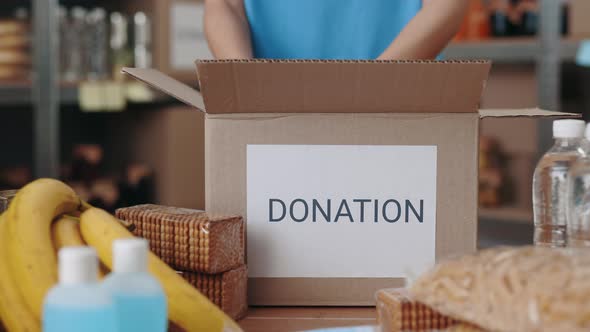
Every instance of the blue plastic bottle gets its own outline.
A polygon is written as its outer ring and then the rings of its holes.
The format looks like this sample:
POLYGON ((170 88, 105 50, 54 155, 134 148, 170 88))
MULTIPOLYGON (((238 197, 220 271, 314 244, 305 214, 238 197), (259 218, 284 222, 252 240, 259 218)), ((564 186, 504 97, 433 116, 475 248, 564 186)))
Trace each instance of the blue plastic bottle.
POLYGON ((118 330, 128 332, 165 332, 167 328, 167 314, 166 297, 158 281, 148 273, 147 267, 148 261, 148 243, 145 239, 134 238, 116 240, 113 244, 113 272, 103 281, 103 288, 110 293, 115 303, 118 330))
POLYGON ((43 332, 116 332, 116 325, 114 304, 110 296, 101 289, 97 281, 98 261, 95 251, 89 247, 65 247, 60 250, 58 255, 59 261, 59 284, 50 290, 44 301, 43 320, 43 332))

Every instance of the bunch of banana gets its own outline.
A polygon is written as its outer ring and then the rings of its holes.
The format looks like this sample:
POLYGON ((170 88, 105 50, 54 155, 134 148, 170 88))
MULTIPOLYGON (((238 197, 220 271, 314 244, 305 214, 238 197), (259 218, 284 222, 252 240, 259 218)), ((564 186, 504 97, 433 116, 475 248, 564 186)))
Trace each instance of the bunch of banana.
MULTIPOLYGON (((63 215, 53 222, 51 231, 56 254, 61 248, 69 246, 87 246, 87 244, 82 237, 79 224, 80 218, 68 215, 63 215)), ((99 268, 99 279, 103 279, 109 272, 109 270, 104 264, 100 263, 99 268)))
POLYGON ((80 230, 79 222, 79 218, 72 216, 68 215, 64 215, 57 218, 53 223, 51 227, 51 233, 56 254, 61 248, 69 246, 82 246, 87 245, 83 239, 80 230))
POLYGON ((7 227, 7 223, 3 214, 0 218, 0 295, 0 317, 5 329, 10 332, 14 331, 33 332, 40 330, 40 322, 38 316, 34 315, 27 304, 23 295, 19 292, 18 285, 9 265, 9 262, 11 254, 7 227))
MULTIPOLYGON (((112 268, 112 243, 115 239, 133 236, 121 222, 105 211, 91 207, 80 200, 72 189, 60 181, 49 179, 40 179, 29 184, 20 190, 6 211, 0 217, 0 320, 7 332, 40 332, 43 300, 47 292, 57 281, 57 251, 64 246, 90 245, 95 248, 102 263, 108 268, 112 268)), ((168 301, 169 320, 173 326, 185 331, 241 331, 237 324, 169 267, 154 255, 150 253, 149 262, 150 272, 159 280, 165 291, 168 301)))

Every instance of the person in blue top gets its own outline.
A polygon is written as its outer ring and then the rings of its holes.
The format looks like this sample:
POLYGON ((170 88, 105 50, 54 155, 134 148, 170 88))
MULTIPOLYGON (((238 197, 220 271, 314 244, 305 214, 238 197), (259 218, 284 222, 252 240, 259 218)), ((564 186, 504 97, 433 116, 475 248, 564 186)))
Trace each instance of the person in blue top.
POLYGON ((433 59, 442 51, 460 27, 468 5, 468 0, 205 0, 205 30, 210 48, 215 58, 226 59, 268 58, 280 59, 433 59))

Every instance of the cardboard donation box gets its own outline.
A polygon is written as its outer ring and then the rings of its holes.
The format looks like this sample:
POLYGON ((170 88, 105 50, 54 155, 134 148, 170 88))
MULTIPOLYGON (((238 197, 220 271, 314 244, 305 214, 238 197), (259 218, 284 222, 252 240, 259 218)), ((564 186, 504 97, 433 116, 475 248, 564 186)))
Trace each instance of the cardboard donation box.
POLYGON ((483 117, 549 116, 562 114, 538 110, 496 110, 478 111, 478 103, 490 69, 490 62, 274 61, 227 61, 197 61, 197 71, 202 91, 198 92, 156 71, 126 68, 127 73, 206 113, 205 126, 205 202, 208 213, 242 214, 247 221, 247 259, 249 270, 249 302, 254 305, 372 305, 376 289, 403 286, 406 277, 419 274, 445 256, 470 252, 476 249, 479 120, 483 117))

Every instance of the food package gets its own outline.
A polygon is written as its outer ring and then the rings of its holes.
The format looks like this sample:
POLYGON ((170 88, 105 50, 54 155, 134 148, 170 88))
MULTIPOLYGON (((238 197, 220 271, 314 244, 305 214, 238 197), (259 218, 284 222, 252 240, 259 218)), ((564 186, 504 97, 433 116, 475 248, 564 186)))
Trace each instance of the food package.
POLYGON ((239 320, 245 316, 248 308, 247 303, 247 269, 245 264, 235 269, 225 272, 217 274, 209 274, 190 272, 179 272, 185 280, 190 283, 234 320, 239 320))
POLYGON ((512 332, 527 331, 588 331, 590 327, 590 256, 585 249, 559 249, 535 247, 507 248, 487 249, 474 254, 442 262, 417 280, 410 290, 412 297, 446 315, 476 324, 487 330, 512 332))
POLYGON ((376 303, 379 323, 383 332, 418 331, 440 330, 452 328, 456 331, 481 331, 479 328, 444 315, 429 307, 412 299, 409 293, 406 289, 401 288, 399 289, 382 289, 376 293, 376 303))
POLYGON ((178 270, 213 274, 228 271, 244 264, 245 260, 245 246, 244 223, 242 218, 238 216, 210 216, 203 211, 146 204, 127 208, 118 209, 115 214, 119 219, 127 221, 134 225, 133 233, 137 236, 145 238, 149 241, 151 250, 166 263, 178 270))
POLYGON ((16 80, 23 79, 27 78, 30 70, 29 67, 9 65, 6 65, 0 64, 0 80, 16 80))
POLYGON ((19 80, 23 80, 29 77, 31 61, 31 52, 29 48, 30 44, 29 36, 26 32, 26 27, 22 22, 7 20, 0 20, 0 80, 12 81, 19 80))
POLYGON ((26 34, 10 34, 8 35, 0 35, 0 49, 26 49, 30 46, 30 41, 26 34))
POLYGON ((447 329, 443 331, 448 332, 483 332, 486 330, 483 330, 476 326, 472 324, 466 323, 460 323, 451 326, 447 329))
POLYGON ((28 31, 28 27, 26 23, 22 21, 13 19, 0 19, 0 36, 13 35, 25 35, 28 31))
POLYGON ((308 330, 304 332, 382 332, 379 327, 375 326, 355 326, 351 327, 340 327, 328 328, 318 329, 308 330))
POLYGON ((19 66, 30 65, 31 61, 30 55, 26 51, 22 50, 5 49, 0 49, 0 64, 6 66, 10 65, 11 66, 19 66))

